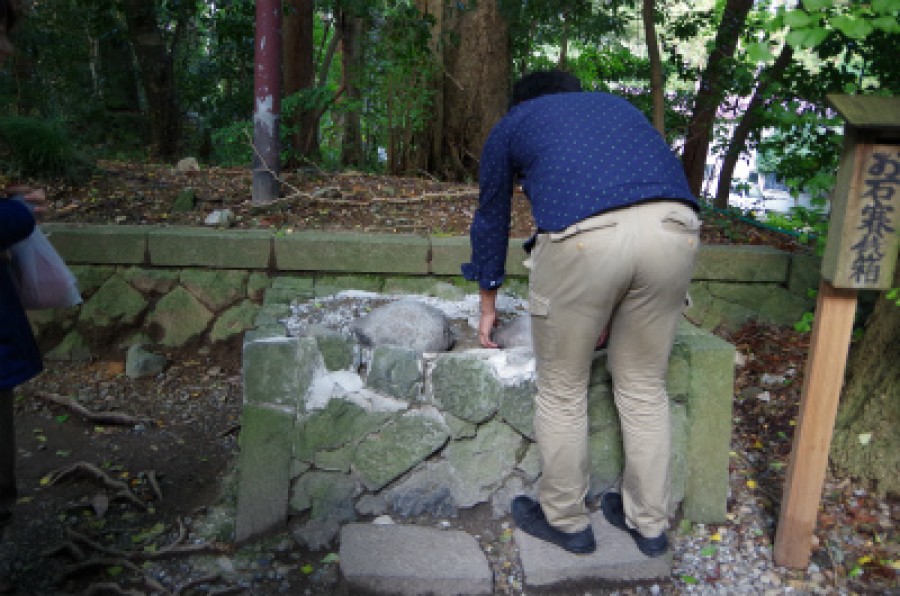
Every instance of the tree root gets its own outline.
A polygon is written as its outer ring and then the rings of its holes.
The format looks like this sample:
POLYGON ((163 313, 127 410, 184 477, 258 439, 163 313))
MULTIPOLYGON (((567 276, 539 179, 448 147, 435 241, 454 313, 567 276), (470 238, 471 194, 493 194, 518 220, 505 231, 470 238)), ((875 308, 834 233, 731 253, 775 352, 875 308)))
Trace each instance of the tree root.
POLYGON ((35 392, 33 395, 43 400, 63 407, 77 414, 90 422, 102 425, 109 425, 132 426, 140 424, 153 424, 152 419, 133 416, 117 412, 92 412, 71 397, 62 395, 45 392, 35 392))
POLYGON ((80 473, 86 474, 99 481, 107 488, 118 491, 117 496, 121 496, 141 508, 146 510, 148 506, 145 502, 135 495, 126 483, 114 479, 92 464, 85 462, 77 462, 73 464, 52 472, 49 476, 49 484, 54 484, 60 481, 66 477, 80 473))
POLYGON ((206 543, 194 544, 184 544, 189 534, 188 529, 181 519, 177 519, 177 536, 167 545, 154 551, 128 551, 104 545, 77 531, 70 528, 66 530, 67 542, 51 551, 47 551, 44 555, 49 556, 65 553, 72 555, 77 561, 63 569, 58 580, 60 582, 79 574, 99 568, 119 567, 130 572, 131 577, 123 579, 123 584, 106 581, 93 583, 81 594, 88 595, 110 594, 127 596, 150 593, 159 594, 166 596, 180 596, 188 590, 203 584, 224 583, 225 587, 215 592, 223 594, 243 591, 235 586, 228 585, 219 575, 209 575, 188 581, 170 590, 155 579, 147 575, 142 565, 144 562, 176 556, 187 556, 200 553, 220 553, 227 550, 219 545, 206 543), (122 585, 141 583, 142 590, 135 591, 122 585), (85 555, 85 548, 97 555, 89 558, 85 555))

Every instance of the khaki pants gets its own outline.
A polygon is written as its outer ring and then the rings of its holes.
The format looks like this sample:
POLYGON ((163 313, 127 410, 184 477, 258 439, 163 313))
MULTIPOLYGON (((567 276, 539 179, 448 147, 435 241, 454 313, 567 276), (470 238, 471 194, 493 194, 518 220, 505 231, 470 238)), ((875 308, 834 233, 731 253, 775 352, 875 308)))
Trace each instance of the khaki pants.
POLYGON ((15 438, 13 389, 0 389, 0 511, 10 509, 15 502, 17 496, 15 472, 16 449, 15 438))
POLYGON ((529 297, 534 348, 537 364, 537 392, 535 410, 535 431, 541 453, 542 473, 537 494, 550 525, 566 532, 581 531, 590 523, 585 501, 589 485, 590 466, 588 444, 587 390, 593 353, 602 330, 609 324, 608 363, 623 433, 625 460, 622 488, 626 520, 648 538, 657 536, 666 528, 669 491, 670 428, 668 398, 665 385, 669 357, 676 327, 681 316, 699 242, 699 219, 690 207, 675 201, 653 201, 588 218, 559 233, 540 234, 532 255, 529 297))

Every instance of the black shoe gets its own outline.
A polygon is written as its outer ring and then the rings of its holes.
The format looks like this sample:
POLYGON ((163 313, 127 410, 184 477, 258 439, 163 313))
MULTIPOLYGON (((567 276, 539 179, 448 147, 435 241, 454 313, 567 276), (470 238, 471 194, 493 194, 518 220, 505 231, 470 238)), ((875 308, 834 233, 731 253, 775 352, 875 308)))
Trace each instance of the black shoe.
POLYGON ((580 532, 567 533, 552 527, 547 520, 539 503, 526 496, 518 496, 512 500, 511 510, 513 519, 518 527, 524 532, 537 538, 553 544, 569 552, 577 554, 587 554, 595 551, 596 545, 593 533, 590 526, 580 532))
POLYGON ((656 557, 664 554, 668 548, 668 541, 665 532, 654 538, 646 538, 637 530, 628 527, 626 523, 622 498, 619 493, 605 493, 601 501, 601 509, 605 518, 610 524, 619 529, 628 532, 632 537, 641 553, 648 557, 656 557))

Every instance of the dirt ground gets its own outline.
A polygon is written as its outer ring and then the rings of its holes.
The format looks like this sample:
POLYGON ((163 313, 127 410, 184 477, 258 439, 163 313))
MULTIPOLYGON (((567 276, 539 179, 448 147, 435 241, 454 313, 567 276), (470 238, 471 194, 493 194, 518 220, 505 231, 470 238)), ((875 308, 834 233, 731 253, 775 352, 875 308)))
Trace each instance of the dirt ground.
MULTIPOLYGON (((302 550, 287 531, 238 550, 228 539, 228 524, 217 515, 229 505, 239 430, 241 395, 240 345, 236 342, 214 347, 196 346, 167 353, 170 367, 152 379, 131 379, 124 374, 124 353, 114 349, 99 352, 90 363, 48 362, 44 374, 17 390, 16 412, 20 498, 0 543, 0 592, 21 595, 66 594, 341 594, 335 553, 302 550), (69 397, 86 409, 88 416, 60 403, 69 397)), ((195 173, 176 173, 171 165, 107 163, 89 183, 79 187, 48 185, 52 207, 46 221, 150 225, 200 225, 212 209, 232 209, 238 228, 337 229, 404 233, 465 234, 478 199, 475 187, 420 179, 400 179, 355 173, 332 175, 310 171, 286 174, 285 199, 261 208, 249 201, 249 171, 204 168, 195 173), (195 209, 183 212, 172 209, 176 198, 186 192, 194 193, 195 209)), ((790 438, 784 431, 796 410, 796 388, 778 398, 783 424, 772 424, 754 409, 735 425, 735 448, 769 445, 775 465, 757 480, 777 499, 790 438)), ((496 573, 498 594, 522 594, 521 571, 510 539, 509 519, 494 520, 483 507, 449 522, 477 534, 496 573)), ((739 376, 736 396, 776 367, 802 369, 807 344, 791 330, 750 330, 730 339, 746 352, 761 355, 773 350, 771 364, 739 376)), ((703 230, 703 242, 767 244, 790 250, 804 250, 794 240, 737 222, 718 222, 710 214, 703 230)), ((859 502, 856 482, 828 479, 842 490, 826 493, 822 531, 859 521, 848 514, 847 498, 859 502)), ((885 564, 878 575, 859 574, 854 580, 863 592, 881 593, 897 589, 896 570, 885 564)), ((514 213, 513 234, 525 237, 532 230, 526 201, 520 200, 514 213)), ((877 505, 900 517, 900 504, 877 498, 877 505)), ((868 547, 843 544, 849 558, 871 552, 868 547)), ((896 545, 895 530, 878 535, 878 539, 896 545)), ((868 526, 853 535, 872 545, 868 526)), ((834 568, 833 577, 847 579, 852 570, 834 568)), ((679 585, 675 578, 663 593, 678 593, 679 585)), ((742 479, 733 488, 735 493, 748 490, 742 479)))

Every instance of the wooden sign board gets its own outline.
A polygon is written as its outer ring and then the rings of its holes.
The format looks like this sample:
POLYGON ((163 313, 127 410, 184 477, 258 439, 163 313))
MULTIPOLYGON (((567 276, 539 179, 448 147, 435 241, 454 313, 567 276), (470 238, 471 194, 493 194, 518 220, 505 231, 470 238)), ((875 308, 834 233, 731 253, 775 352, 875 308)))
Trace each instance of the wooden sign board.
POLYGON ((831 208, 831 217, 822 266, 822 276, 836 288, 870 289, 883 290, 891 287, 900 241, 900 145, 857 143, 846 143, 831 208))

